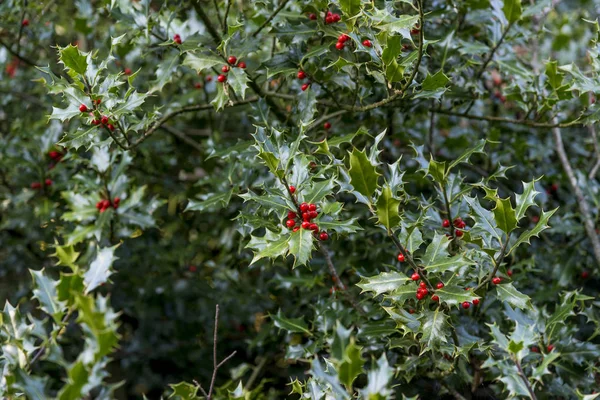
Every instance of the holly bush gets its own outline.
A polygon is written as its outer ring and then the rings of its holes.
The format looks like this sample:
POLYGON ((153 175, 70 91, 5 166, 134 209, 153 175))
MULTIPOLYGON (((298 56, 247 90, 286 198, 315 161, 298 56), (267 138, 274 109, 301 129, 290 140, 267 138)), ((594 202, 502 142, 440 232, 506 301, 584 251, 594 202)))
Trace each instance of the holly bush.
POLYGON ((355 399, 595 399, 600 386, 599 215, 600 145, 595 127, 600 117, 595 95, 600 92, 599 0, 398 0, 129 1, 125 0, 29 1, 6 0, 0 3, 0 286, 1 396, 7 399, 355 399))

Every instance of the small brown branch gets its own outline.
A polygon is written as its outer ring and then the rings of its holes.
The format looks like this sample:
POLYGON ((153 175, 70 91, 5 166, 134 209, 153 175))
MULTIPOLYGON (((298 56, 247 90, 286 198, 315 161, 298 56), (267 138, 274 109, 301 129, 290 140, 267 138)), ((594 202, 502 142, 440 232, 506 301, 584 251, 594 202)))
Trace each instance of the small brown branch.
POLYGON ((212 398, 217 372, 221 366, 222 366, 236 354, 236 351, 235 351, 221 361, 222 362, 217 363, 217 353, 218 331, 219 310, 219 306, 217 303, 215 310, 215 320, 213 338, 213 372, 208 393, 205 392, 201 385, 197 384, 207 399, 208 400, 212 400, 212 398))
POLYGON ((478 286, 474 290, 473 288, 473 293, 480 289, 493 279, 499 268, 505 256, 510 237, 510 234, 508 234, 505 241, 502 245, 500 252, 498 256, 494 262, 494 268, 478 286))
POLYGON ((520 378, 522 379, 529 393, 532 400, 537 400, 537 398, 533 389, 532 388, 530 383, 522 368, 520 363, 517 359, 513 359, 519 373, 520 378))
POLYGON ((424 269, 417 265, 412 256, 400 242, 392 232, 388 231, 389 236, 405 259, 410 265, 414 270, 414 271, 418 273, 420 277, 426 284, 429 290, 433 292, 435 289, 427 278, 425 274, 424 269))
POLYGON ((221 38, 219 34, 215 28, 207 15, 203 10, 203 6, 200 2, 200 0, 195 0, 193 3, 193 7, 200 18, 203 22, 206 28, 209 33, 213 38, 217 44, 221 44, 221 38))
POLYGON ((215 13, 219 22, 220 25, 224 32, 226 31, 226 28, 224 24, 219 11, 219 7, 217 3, 217 0, 213 0, 213 2, 215 9, 215 13))
POLYGON ((311 130, 317 128, 330 119, 344 114, 348 112, 347 110, 338 110, 338 111, 328 114, 318 119, 311 124, 307 129, 307 130, 311 130))
POLYGON ((183 132, 178 129, 175 128, 167 125, 163 125, 162 128, 180 139, 194 148, 200 152, 203 152, 203 147, 195 141, 193 140, 183 132))
POLYGON ((492 49, 488 56, 479 70, 475 77, 478 80, 482 76, 486 69, 488 65, 492 60, 496 52, 500 46, 503 42, 510 29, 512 28, 514 22, 510 22, 504 31, 501 37, 498 42, 492 49))
POLYGON ((595 128, 595 125, 591 124, 587 127, 592 139, 596 161, 594 165, 591 169, 588 175, 588 179, 593 179, 597 172, 600 167, 600 149, 598 144, 598 140, 595 128))
POLYGON ((343 291, 347 290, 346 286, 341 280, 337 272, 330 256, 327 250, 323 244, 317 241, 317 246, 319 250, 323 255, 331 275, 334 280, 336 285, 339 289, 343 291))
POLYGON ((570 185, 576 197, 586 233, 591 242, 593 251, 597 264, 600 265, 600 241, 595 231, 594 220, 588 203, 581 188, 578 184, 577 179, 574 172, 566 152, 563 142, 560 128, 556 127, 552 129, 552 131, 555 143, 555 149, 557 153, 564 171, 567 176, 570 185))
POLYGON ((556 122, 538 122, 531 120, 523 120, 499 117, 485 116, 479 116, 466 113, 462 113, 445 110, 435 110, 437 113, 446 115, 459 117, 476 120, 494 122, 510 123, 515 124, 524 125, 537 128, 564 128, 573 126, 582 125, 583 123, 578 120, 560 123, 556 122))
POLYGON ((289 0, 283 0, 281 3, 268 18, 251 36, 256 37, 273 19, 289 2, 289 0))

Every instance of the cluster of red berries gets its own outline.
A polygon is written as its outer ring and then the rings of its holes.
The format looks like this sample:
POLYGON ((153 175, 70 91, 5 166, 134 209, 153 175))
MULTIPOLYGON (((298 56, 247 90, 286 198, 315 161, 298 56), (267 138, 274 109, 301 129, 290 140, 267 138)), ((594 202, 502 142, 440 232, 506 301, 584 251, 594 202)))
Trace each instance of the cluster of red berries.
MULTIPOLYGON (((297 73, 297 77, 299 80, 303 80, 306 78, 306 74, 304 71, 300 70, 297 73)), ((310 86, 310 81, 306 82, 307 83, 302 84, 301 89, 302 91, 306 91, 310 86)))
POLYGON ((338 38, 338 40, 335 46, 337 50, 343 50, 345 47, 345 43, 351 38, 346 34, 341 34, 338 38))
POLYGON ((112 206, 115 210, 119 207, 120 199, 119 197, 115 197, 112 203, 107 199, 101 200, 96 203, 96 207, 101 213, 105 211, 112 206))
MULTIPOLYGON (((243 69, 247 68, 246 67, 246 63, 244 62, 239 62, 236 66, 237 58, 234 56, 229 56, 227 60, 227 61, 230 65, 243 69)), ((217 78, 218 82, 223 83, 227 80, 227 76, 226 75, 230 70, 230 66, 228 65, 224 65, 221 69, 222 73, 217 78)), ((212 76, 211 79, 209 80, 207 76, 207 78, 208 81, 212 80, 212 76)))
POLYGON ((173 41, 178 44, 180 45, 182 44, 182 40, 180 35, 179 34, 175 34, 173 37, 173 41))
POLYGON ((19 60, 18 58, 14 58, 8 63, 7 64, 5 70, 7 75, 11 78, 13 78, 16 74, 19 64, 19 60))
MULTIPOLYGON (((32 182, 30 185, 31 189, 41 189, 42 187, 42 183, 40 182, 32 182)), ((48 187, 52 185, 53 183, 54 182, 50 179, 46 179, 44 182, 44 186, 48 187)))
MULTIPOLYGON (((418 286, 416 293, 417 300, 421 301, 429 294, 429 290, 427 288, 427 284, 423 281, 421 281, 418 286)), ((416 282, 420 280, 420 275, 416 271, 411 275, 411 279, 416 282)), ((439 302, 439 296, 434 293, 431 297, 431 301, 439 302)), ((444 283, 440 282, 436 284, 437 289, 441 289, 444 287, 444 283)), ((401 253, 398 257, 399 261, 400 260, 401 253)))
POLYGON ((341 20, 341 16, 340 15, 336 13, 332 13, 331 11, 327 11, 324 21, 325 21, 325 24, 330 24, 339 22, 341 20))
MULTIPOLYGON (((457 217, 453 222, 454 227, 456 228, 455 233, 456 237, 462 237, 464 233, 463 229, 466 227, 466 223, 459 217, 457 217)), ((441 225, 445 228, 449 228, 450 226, 450 222, 448 219, 444 219, 441 225)), ((450 237, 452 235, 446 234, 450 237)))
MULTIPOLYGON (((97 126, 101 124, 111 131, 114 131, 115 129, 114 125, 110 123, 110 119, 108 116, 104 115, 99 119, 101 120, 96 119, 94 113, 90 112, 89 115, 93 118, 91 122, 93 126, 94 125, 97 126)), ((80 112, 87 112, 88 108, 85 104, 81 104, 79 108, 80 112)), ((99 105, 101 101, 102 100, 98 99, 94 102, 99 105)))
MULTIPOLYGON (((318 215, 316 204, 310 204, 303 202, 305 203, 300 204, 301 219, 302 221, 298 227, 297 224, 299 217, 297 213, 292 211, 288 211, 287 219, 285 225, 294 232, 298 231, 300 229, 307 229, 313 231, 314 235, 323 241, 327 240, 330 236, 325 232, 319 232, 319 228, 317 224, 312 222, 318 215)), ((293 195, 295 191, 295 186, 290 186, 290 191, 293 195)))

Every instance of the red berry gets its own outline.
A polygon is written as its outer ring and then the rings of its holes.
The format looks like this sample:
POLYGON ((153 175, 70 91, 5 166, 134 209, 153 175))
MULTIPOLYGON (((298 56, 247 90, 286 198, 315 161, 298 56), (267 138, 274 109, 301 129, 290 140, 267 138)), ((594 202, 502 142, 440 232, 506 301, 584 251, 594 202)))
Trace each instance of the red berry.
POLYGON ((316 14, 312 13, 310 14, 309 15, 309 19, 312 20, 316 20, 317 18, 316 14))
POLYGON ((325 19, 325 23, 328 24, 330 24, 334 22, 334 20, 332 16, 327 16, 325 19))
POLYGON ((303 221, 309 221, 311 220, 310 213, 311 212, 304 212, 303 214, 302 212, 302 217, 303 221))
POLYGON ((111 124, 107 124, 107 128, 111 131, 114 131, 115 127, 111 124))
POLYGON ((131 75, 132 71, 130 68, 125 68, 124 70, 124 74, 127 75, 131 75))
POLYGON ((288 220, 289 219, 293 219, 297 218, 297 214, 295 212, 291 211, 289 211, 287 215, 288 220))
POLYGON ((311 223, 308 221, 304 221, 303 223, 302 221, 301 227, 304 229, 310 229, 311 223))
POLYGON ((362 42, 363 46, 368 47, 372 47, 372 43, 371 41, 366 39, 362 42))
POLYGON ((326 16, 330 17, 334 14, 332 12, 328 10, 326 14, 326 16))
POLYGON ((434 294, 431 298, 432 301, 439 302, 439 296, 435 295, 434 294))
POLYGON ((419 300, 422 300, 426 295, 422 293, 417 292, 419 293, 416 294, 416 298, 419 300))
POLYGON ((463 289, 466 291, 467 291, 471 289, 472 288, 468 286, 463 289))
POLYGON ((204 79, 208 82, 211 82, 213 78, 213 77, 209 75, 210 76, 208 76, 204 79))
POLYGON ((418 290, 419 293, 419 291, 424 295, 430 294, 429 293, 429 291, 425 288, 421 288, 421 286, 418 290))
POLYGON ((22 22, 22 26, 26 27, 27 26, 28 26, 30 21, 27 19, 23 19, 22 22))
POLYGON ((47 186, 51 186, 53 182, 51 179, 46 179, 45 181, 45 185, 47 186))
POLYGON ((414 35, 415 35, 419 34, 420 30, 419 28, 414 28, 411 30, 411 34, 414 35))
POLYGON ((102 202, 102 206, 103 208, 107 208, 111 206, 110 201, 108 199, 104 199, 102 202))
POLYGON ((293 232, 297 232, 300 228, 301 227, 297 226, 293 228, 293 232))
POLYGON ((79 107, 79 111, 82 112, 87 112, 88 110, 87 106, 85 104, 81 104, 79 107))
POLYGON ((450 227, 450 223, 448 219, 444 219, 442 225, 444 228, 448 228, 450 227))
POLYGON ((436 287, 438 288, 436 289, 441 289, 445 286, 444 283, 440 282, 438 283, 437 283, 436 287))
POLYGON ((188 269, 189 269, 190 272, 195 272, 197 271, 197 267, 193 265, 190 265, 188 269))
POLYGON ((306 91, 310 86, 310 84, 308 83, 306 83, 302 85, 301 88, 302 91, 306 91))
POLYGON ((532 346, 531 351, 535 353, 539 353, 539 348, 536 346, 532 346))
POLYGON ((477 305, 481 302, 480 301, 479 299, 475 299, 471 302, 475 305, 477 305))
POLYGON ((339 43, 336 43, 335 47, 337 48, 335 49, 342 50, 343 50, 345 46, 344 43, 338 42, 339 43))
POLYGON ((96 105, 97 103, 97 105, 101 104, 102 101, 101 98, 99 98, 94 101, 96 105))
POLYGON ((333 14, 332 16, 333 22, 339 22, 341 20, 341 16, 338 14, 333 14))
POLYGON ((290 187, 289 185, 289 189, 290 193, 294 194, 296 191, 296 187, 291 185, 290 187))
POLYGON ((427 286, 425 282, 423 281, 422 280, 419 284, 420 288, 425 289, 426 289, 426 285, 427 286))
POLYGON ((102 116, 101 118, 101 122, 104 126, 105 125, 109 122, 109 118, 106 116, 102 116))
POLYGON ((458 237, 462 237, 464 233, 464 232, 460 230, 456 230, 455 233, 456 236, 458 237))
POLYGON ((194 87, 197 89, 201 89, 203 87, 201 83, 198 82, 194 84, 194 87))
POLYGON ((581 274, 581 278, 586 279, 589 277, 589 272, 587 271, 583 271, 581 274))
POLYGON ((306 75, 304 71, 298 71, 297 76, 297 78, 301 80, 306 78, 306 75))
POLYGON ((317 206, 316 205, 311 203, 311 204, 308 205, 308 210, 311 211, 315 211, 317 210, 317 206))
POLYGON ((461 229, 465 227, 466 225, 463 220, 459 217, 453 221, 454 226, 457 228, 461 228, 461 229))
POLYGON ((400 262, 404 262, 405 260, 405 256, 401 253, 399 253, 397 257, 398 261, 400 262))
POLYGON ((56 151, 50 151, 48 154, 48 155, 51 159, 55 159, 60 157, 61 155, 62 154, 56 151))
POLYGON ((30 187, 33 189, 37 189, 41 188, 41 183, 39 182, 35 182, 31 183, 30 187))
POLYGON ((415 310, 413 309, 409 309, 409 313, 412 314, 416 313, 415 312, 415 310))
POLYGON ((318 212, 314 211, 309 211, 309 219, 313 219, 317 217, 318 216, 318 212))
POLYGON ((295 221, 296 220, 290 219, 286 221, 286 226, 289 228, 293 228, 295 225, 295 221))
POLYGON ((331 123, 329 122, 325 122, 324 124, 324 128, 325 130, 329 130, 331 127, 331 123))
POLYGON ((531 217, 531 221, 534 223, 538 223, 539 221, 539 216, 535 216, 537 215, 531 217))
POLYGON ((501 282, 501 278, 499 277, 495 277, 492 279, 492 283, 495 285, 497 285, 501 282))
POLYGON ((102 208, 103 201, 101 200, 96 203, 96 208, 98 209, 102 208))
POLYGON ((236 64, 237 60, 238 59, 234 56, 229 56, 227 60, 229 64, 234 65, 236 64))
POLYGON ((323 241, 324 241, 328 240, 329 236, 326 232, 321 232, 319 236, 319 239, 323 241))
POLYGON ((95 119, 90 122, 94 125, 98 125, 100 124, 100 120, 95 119))
POLYGON ((315 232, 318 232, 319 229, 317 224, 313 223, 311 223, 309 227, 309 229, 315 232))
POLYGON ((174 42, 178 44, 181 44, 182 42, 181 38, 179 34, 175 34, 173 37, 174 42))
POLYGON ((350 39, 350 38, 347 34, 343 34, 338 37, 338 42, 344 43, 350 39))
POLYGON ((507 273, 507 274, 510 278, 513 274, 512 270, 508 270, 507 273))
POLYGON ((420 279, 420 275, 416 272, 415 272, 411 275, 411 279, 414 281, 418 281, 420 279))
POLYGON ((245 62, 239 62, 237 65, 238 68, 245 69, 247 66, 245 62))
POLYGON ((465 309, 469 309, 470 307, 470 303, 466 301, 462 303, 462 307, 465 309))
POLYGON ((547 347, 547 351, 550 352, 554 349, 554 346, 551 344, 550 343, 547 347))
POLYGON ((300 209, 303 213, 309 211, 309 205, 306 203, 304 202, 300 204, 300 209))
POLYGON ((220 74, 222 75, 218 75, 217 80, 221 83, 225 82, 227 78, 225 77, 227 76, 220 74))
POLYGON ((120 203, 120 199, 119 197, 115 197, 113 201, 114 204, 118 204, 120 203))
POLYGON ((225 73, 229 72, 230 69, 229 66, 226 65, 222 67, 221 70, 224 74, 225 73))

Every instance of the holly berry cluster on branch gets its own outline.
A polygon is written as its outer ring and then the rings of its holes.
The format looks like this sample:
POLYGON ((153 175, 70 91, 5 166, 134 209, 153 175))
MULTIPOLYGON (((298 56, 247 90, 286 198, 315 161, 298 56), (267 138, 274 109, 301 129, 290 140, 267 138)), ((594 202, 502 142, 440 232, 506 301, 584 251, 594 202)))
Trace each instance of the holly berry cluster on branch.
POLYGON ((120 199, 119 197, 115 197, 112 203, 109 199, 105 199, 101 200, 96 203, 96 207, 99 211, 101 213, 105 212, 108 208, 113 207, 115 210, 119 208, 120 199))
MULTIPOLYGON (((329 236, 326 232, 322 231, 320 232, 317 223, 312 222, 318 215, 317 207, 316 204, 302 202, 299 207, 300 215, 299 214, 290 210, 287 215, 287 219, 285 224, 287 228, 291 229, 295 232, 302 228, 303 229, 311 230, 316 237, 323 241, 327 240, 329 236)), ((293 194, 296 190, 294 186, 290 186, 290 192, 293 194)))
POLYGON ((229 56, 227 60, 227 61, 229 65, 224 65, 221 69, 222 73, 217 78, 218 82, 223 83, 227 80, 227 75, 226 75, 230 70, 230 65, 234 67, 239 67, 237 68, 245 69, 246 68, 246 64, 245 62, 241 62, 237 63, 237 57, 233 56, 229 56))
POLYGON ((45 179, 44 184, 43 186, 42 183, 43 182, 32 182, 30 185, 31 189, 40 189, 43 187, 41 186, 50 187, 53 183, 54 182, 50 179, 45 179))
MULTIPOLYGON (((456 229, 455 230, 455 236, 458 237, 462 237, 464 233, 464 229, 465 229, 467 225, 466 224, 460 217, 456 217, 458 218, 454 219, 453 224, 456 229)), ((441 225, 445 228, 449 228, 450 226, 450 222, 448 219, 444 219, 441 225)), ((450 234, 446 234, 449 238, 453 236, 450 234)))

